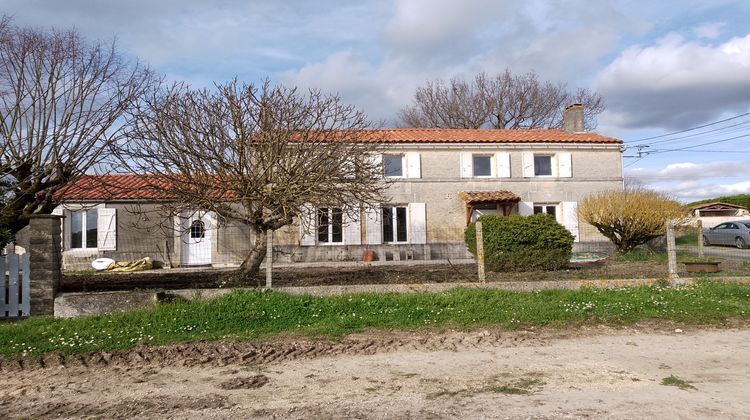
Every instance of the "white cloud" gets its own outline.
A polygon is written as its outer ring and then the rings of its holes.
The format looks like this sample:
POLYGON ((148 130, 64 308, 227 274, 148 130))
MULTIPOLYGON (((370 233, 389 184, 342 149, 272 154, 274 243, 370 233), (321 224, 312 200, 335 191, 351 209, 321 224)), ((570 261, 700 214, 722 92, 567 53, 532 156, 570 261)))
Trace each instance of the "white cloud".
POLYGON ((684 162, 671 163, 660 169, 637 169, 629 171, 627 175, 648 182, 681 181, 696 180, 712 178, 741 177, 750 177, 750 160, 742 161, 720 161, 704 163, 684 162))
POLYGON ((470 0, 460 2, 444 0, 406 0, 395 3, 393 14, 383 25, 380 55, 374 56, 349 49, 337 51, 297 69, 284 71, 282 81, 339 92, 344 99, 361 107, 372 119, 394 123, 398 110, 411 103, 414 90, 428 80, 455 77, 470 78, 480 72, 495 74, 502 72, 506 67, 517 73, 534 70, 544 79, 576 86, 587 81, 603 56, 611 54, 617 45, 618 31, 630 32, 644 28, 638 21, 624 16, 609 5, 576 0, 553 5, 537 0, 521 5, 508 1, 470 0))
POLYGON ((664 192, 677 199, 687 202, 726 195, 750 193, 750 181, 744 181, 750 177, 750 160, 723 161, 699 163, 693 162, 677 162, 668 164, 660 169, 650 169, 642 168, 626 171, 626 178, 634 179, 656 190, 664 192), (736 182, 737 178, 742 180, 736 182))
POLYGON ((655 189, 665 192, 678 199, 685 202, 689 202, 722 196, 742 194, 750 194, 750 181, 735 182, 737 183, 709 184, 699 184, 691 182, 667 186, 663 185, 655 187, 655 189))
POLYGON ((727 24, 723 22, 712 22, 710 23, 706 23, 699 26, 694 29, 695 35, 700 38, 713 39, 717 38, 720 34, 722 28, 727 24))
POLYGON ((734 38, 719 44, 707 44, 695 41, 688 41, 675 34, 670 34, 651 47, 636 46, 627 48, 598 75, 595 88, 604 95, 609 105, 609 110, 605 115, 606 123, 623 127, 657 127, 667 129, 679 129, 713 120, 723 114, 730 112, 738 113, 750 109, 750 35, 734 38))

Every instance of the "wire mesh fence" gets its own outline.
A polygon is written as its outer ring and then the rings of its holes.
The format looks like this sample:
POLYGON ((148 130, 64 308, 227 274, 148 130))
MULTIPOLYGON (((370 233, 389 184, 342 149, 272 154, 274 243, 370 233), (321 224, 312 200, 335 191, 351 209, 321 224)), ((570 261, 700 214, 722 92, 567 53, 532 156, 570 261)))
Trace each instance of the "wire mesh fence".
MULTIPOLYGON (((412 229, 402 234, 397 232, 386 240, 361 231, 359 237, 343 232, 320 230, 314 233, 314 241, 302 244, 299 227, 291 227, 275 232, 272 239, 272 260, 264 259, 256 276, 245 284, 227 282, 228 274, 239 269, 257 246, 265 246, 265 241, 256 244, 255 235, 243 226, 231 226, 211 230, 197 226, 179 234, 121 229, 118 233, 115 250, 104 251, 93 248, 71 248, 69 242, 63 252, 64 269, 69 275, 63 290, 84 290, 87 284, 108 290, 157 287, 170 288, 264 286, 267 266, 273 270, 273 287, 331 285, 454 282, 479 282, 477 261, 464 240, 465 228, 430 228, 423 231, 412 229), (105 279, 91 272, 91 260, 108 257, 117 262, 149 258, 155 269, 130 276, 105 279)), ((577 231, 571 261, 565 268, 548 271, 540 270, 486 271, 487 282, 576 280, 581 279, 667 278, 668 273, 665 241, 657 241, 624 255, 616 254, 613 244, 591 226, 583 226, 577 231)), ((720 259, 721 275, 750 275, 750 249, 710 242, 701 246, 706 231, 691 227, 681 227, 676 230, 678 262, 677 271, 680 276, 689 276, 685 262, 699 257, 702 247, 704 257, 720 259)))

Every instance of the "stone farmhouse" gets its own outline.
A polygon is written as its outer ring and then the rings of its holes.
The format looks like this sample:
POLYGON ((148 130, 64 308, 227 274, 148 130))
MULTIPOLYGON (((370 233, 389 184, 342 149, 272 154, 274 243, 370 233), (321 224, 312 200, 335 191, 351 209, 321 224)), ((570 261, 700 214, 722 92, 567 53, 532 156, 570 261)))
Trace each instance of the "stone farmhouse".
MULTIPOLYGON (((275 233, 274 259, 284 262, 337 261, 360 261, 365 250, 375 251, 376 258, 382 260, 469 258, 463 240, 464 228, 482 214, 523 215, 546 212, 574 234, 578 249, 587 242, 604 242, 593 227, 578 220, 577 203, 590 193, 623 189, 622 142, 617 139, 583 131, 583 109, 579 104, 566 107, 563 130, 415 129, 386 129, 381 132, 387 151, 376 158, 382 160, 384 176, 391 180, 389 201, 362 208, 358 219, 338 209, 312 205, 302 215, 311 227, 291 226, 275 233)), ((181 228, 179 235, 153 228, 138 227, 146 209, 158 209, 160 199, 152 190, 139 188, 145 177, 134 175, 91 175, 82 178, 62 194, 63 203, 54 211, 65 216, 63 230, 64 265, 66 269, 85 268, 94 258, 105 257, 127 260, 149 257, 167 267, 208 265, 231 266, 240 264, 252 243, 251 234, 245 226, 230 223, 219 225, 211 213, 198 211, 176 216, 165 222, 181 228), (85 187, 101 181, 108 185, 106 189, 85 187), (141 210, 131 211, 136 204, 141 210)))

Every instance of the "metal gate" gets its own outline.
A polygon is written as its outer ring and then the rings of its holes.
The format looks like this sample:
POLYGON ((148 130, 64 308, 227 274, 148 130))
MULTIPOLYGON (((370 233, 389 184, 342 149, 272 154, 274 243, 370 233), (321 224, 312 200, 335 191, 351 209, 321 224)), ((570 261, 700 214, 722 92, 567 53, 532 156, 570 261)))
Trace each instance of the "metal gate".
POLYGON ((30 312, 30 254, 27 252, 23 254, 17 254, 12 251, 13 248, 9 247, 9 252, 5 255, 0 255, 0 286, 0 318, 7 317, 14 317, 29 316, 30 312))

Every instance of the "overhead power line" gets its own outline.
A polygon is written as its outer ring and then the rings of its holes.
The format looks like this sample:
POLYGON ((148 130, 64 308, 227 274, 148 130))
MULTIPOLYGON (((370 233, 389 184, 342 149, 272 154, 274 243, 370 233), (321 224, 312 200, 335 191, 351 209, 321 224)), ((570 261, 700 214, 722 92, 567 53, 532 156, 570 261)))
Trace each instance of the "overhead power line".
POLYGON ((648 137, 628 142, 629 143, 639 143, 655 139, 662 138, 696 130, 699 129, 716 125, 725 122, 733 120, 740 118, 744 116, 750 115, 750 111, 745 113, 741 114, 725 119, 709 123, 686 129, 677 131, 655 136, 648 137))
POLYGON ((738 139, 750 136, 750 133, 745 134, 729 138, 712 141, 695 145, 688 146, 680 148, 672 149, 654 150, 649 153, 661 153, 672 152, 685 151, 699 147, 705 146, 713 144, 721 143, 738 139))
POLYGON ((649 143, 649 145, 661 144, 689 138, 693 137, 700 136, 711 133, 722 132, 725 134, 740 131, 745 128, 726 131, 728 129, 744 125, 750 124, 750 120, 745 121, 727 126, 714 129, 686 135, 672 138, 659 140, 649 143))

